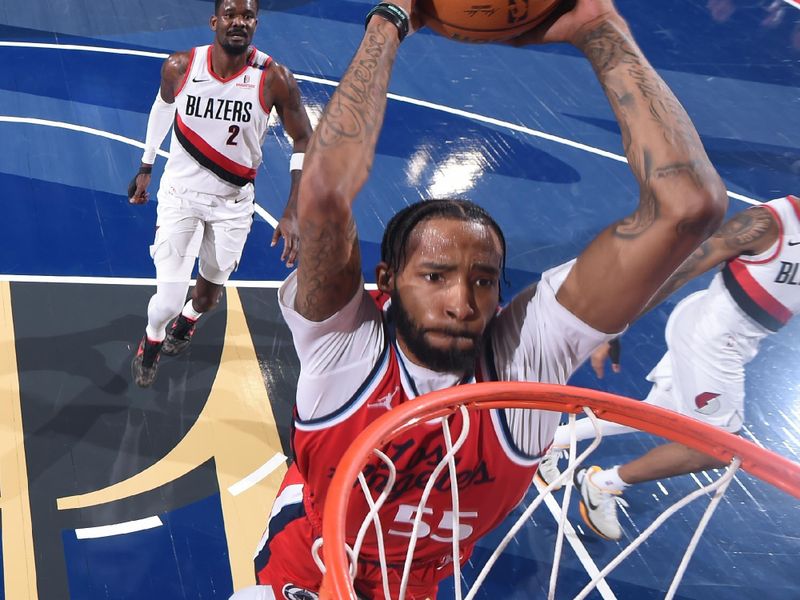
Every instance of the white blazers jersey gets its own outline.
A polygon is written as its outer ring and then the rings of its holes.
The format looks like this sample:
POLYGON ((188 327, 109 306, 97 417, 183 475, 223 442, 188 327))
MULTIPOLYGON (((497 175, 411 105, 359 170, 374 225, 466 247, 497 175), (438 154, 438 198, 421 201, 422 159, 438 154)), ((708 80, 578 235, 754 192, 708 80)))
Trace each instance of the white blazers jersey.
POLYGON ((729 293, 742 310, 757 322, 771 331, 776 331, 788 322, 793 315, 800 311, 800 199, 790 196, 768 202, 764 206, 772 212, 779 225, 779 239, 767 252, 754 256, 740 256, 728 262, 722 272, 723 281, 729 293))
POLYGON ((212 69, 211 46, 202 46, 191 50, 190 63, 180 87, 175 96, 176 112, 170 147, 170 157, 165 168, 164 179, 171 185, 196 192, 230 198, 253 197, 253 185, 257 170, 262 160, 262 146, 266 132, 271 107, 263 105, 260 91, 263 79, 272 62, 272 58, 252 47, 248 52, 247 61, 242 70, 223 80, 212 69))

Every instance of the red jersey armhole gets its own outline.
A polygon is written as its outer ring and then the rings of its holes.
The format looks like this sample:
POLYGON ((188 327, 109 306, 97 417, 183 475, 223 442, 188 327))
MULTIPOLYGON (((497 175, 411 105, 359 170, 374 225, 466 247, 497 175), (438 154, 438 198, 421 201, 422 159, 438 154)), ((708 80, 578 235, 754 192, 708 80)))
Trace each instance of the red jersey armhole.
POLYGON ((800 219, 800 199, 796 196, 792 195, 788 195, 787 197, 799 221, 800 219))
POLYGON ((184 87, 186 83, 191 72, 195 55, 195 48, 192 48, 190 52, 189 61, 188 67, 178 88, 175 92, 174 96, 177 97, 180 93, 184 87))
POLYGON ((271 111, 271 106, 269 107, 266 105, 264 95, 264 88, 266 76, 269 68, 273 62, 272 56, 268 56, 267 60, 262 71, 261 76, 259 82, 259 88, 258 92, 259 102, 260 106, 267 116, 269 116, 271 111))

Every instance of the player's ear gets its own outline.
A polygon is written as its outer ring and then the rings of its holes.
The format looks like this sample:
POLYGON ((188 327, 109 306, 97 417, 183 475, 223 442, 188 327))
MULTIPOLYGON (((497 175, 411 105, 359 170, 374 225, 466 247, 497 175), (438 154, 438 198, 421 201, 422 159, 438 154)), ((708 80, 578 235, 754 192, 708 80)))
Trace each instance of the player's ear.
POLYGON ((218 19, 216 15, 213 15, 210 19, 209 24, 212 31, 216 31, 216 30, 218 19))
POLYGON ((394 273, 387 263, 383 262, 379 262, 376 267, 376 280, 378 289, 383 292, 389 294, 393 291, 394 283, 394 273))

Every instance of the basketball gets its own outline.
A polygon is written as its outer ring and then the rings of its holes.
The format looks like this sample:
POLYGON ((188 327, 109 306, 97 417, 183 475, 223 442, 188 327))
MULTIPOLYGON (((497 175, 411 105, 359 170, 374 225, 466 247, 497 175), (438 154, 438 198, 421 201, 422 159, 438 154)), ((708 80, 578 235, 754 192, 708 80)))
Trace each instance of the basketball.
POLYGON ((558 4, 559 0, 418 0, 417 9, 425 24, 437 33, 454 40, 466 42, 483 42, 508 40, 530 29, 544 20, 558 4))

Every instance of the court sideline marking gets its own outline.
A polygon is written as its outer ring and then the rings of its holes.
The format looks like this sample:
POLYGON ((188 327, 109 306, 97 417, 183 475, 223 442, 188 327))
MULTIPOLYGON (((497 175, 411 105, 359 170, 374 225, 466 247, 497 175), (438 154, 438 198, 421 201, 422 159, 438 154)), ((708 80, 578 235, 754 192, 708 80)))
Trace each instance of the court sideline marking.
MULTIPOLYGON (((628 163, 626 157, 572 140, 502 120, 439 104, 388 92, 387 97, 393 100, 418 106, 500 127, 577 149, 623 163, 628 163)), ((168 58, 169 54, 163 53, 85 45, 64 45, 49 43, 6 41, 0 41, 0 47, 16 47, 94 52, 164 59, 168 58)), ((307 75, 295 74, 297 80, 335 87, 339 86, 337 81, 307 75)), ((732 191, 726 191, 729 197, 754 205, 763 203, 755 199, 732 191)), ((275 228, 278 222, 270 215, 268 219, 260 212, 258 213, 275 228)), ((143 143, 132 140, 135 146, 143 148, 143 143)), ((82 126, 72 125, 67 128, 76 128, 82 126)), ((107 134, 102 137, 110 137, 116 134, 107 134)), ((117 141, 123 141, 131 138, 125 138, 117 141)), ((0 117, 2 121, 8 117, 0 117)))

